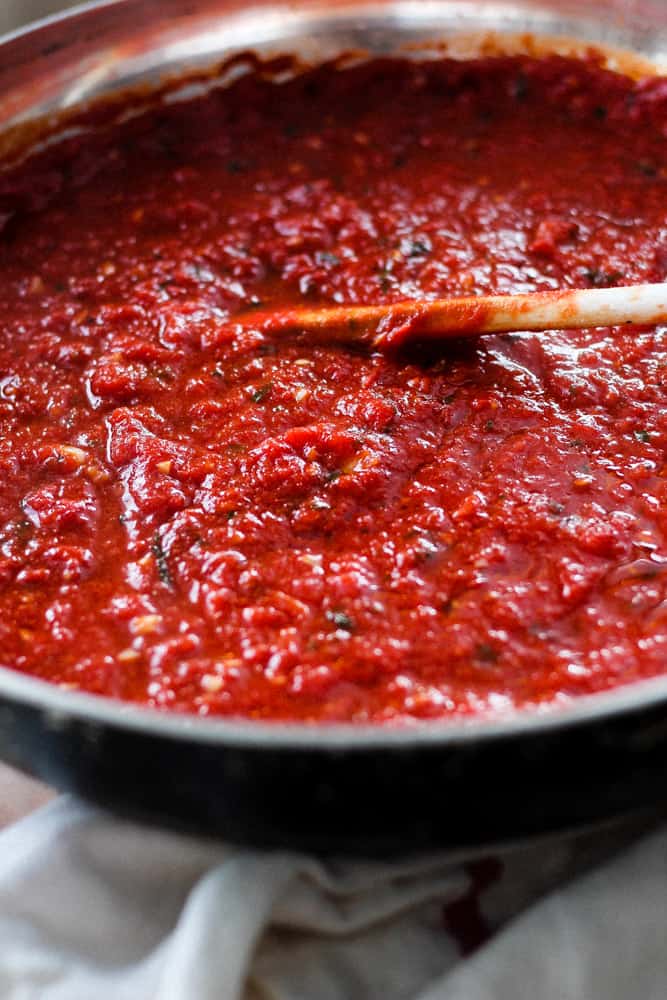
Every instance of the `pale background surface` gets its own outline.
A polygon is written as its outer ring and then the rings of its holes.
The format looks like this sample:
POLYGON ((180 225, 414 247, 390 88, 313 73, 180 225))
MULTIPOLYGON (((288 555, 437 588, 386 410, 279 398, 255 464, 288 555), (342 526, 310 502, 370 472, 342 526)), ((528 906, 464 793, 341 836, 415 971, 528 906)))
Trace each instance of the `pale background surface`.
MULTIPOLYGON (((53 796, 53 792, 41 784, 25 777, 18 772, 0 763, 0 827, 4 827, 9 823, 34 809, 53 796)), ((73 4, 58 0, 0 0, 0 33, 7 32, 29 21, 48 15, 73 4)))
POLYGON ((0 32, 8 32, 24 23, 41 18, 70 6, 74 6, 73 0, 23 0, 0 0, 0 32))

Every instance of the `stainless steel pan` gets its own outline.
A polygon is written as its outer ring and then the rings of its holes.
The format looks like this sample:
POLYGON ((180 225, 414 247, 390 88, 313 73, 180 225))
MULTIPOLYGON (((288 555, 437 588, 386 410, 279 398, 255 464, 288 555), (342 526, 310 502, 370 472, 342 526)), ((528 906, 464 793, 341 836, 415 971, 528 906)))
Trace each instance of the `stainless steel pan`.
MULTIPOLYGON (((56 688, 0 667, 0 752, 8 760, 62 788, 74 790, 108 808, 160 822, 256 844, 342 853, 380 854, 495 842, 598 821, 666 798, 667 789, 667 677, 577 701, 572 708, 548 715, 520 714, 502 722, 432 723, 402 731, 356 726, 318 728, 167 716, 56 688)), ((659 0, 472 3, 465 0, 403 0, 399 2, 352 3, 318 0, 290 3, 232 0, 103 0, 0 40, 0 127, 59 110, 126 86, 207 65, 238 49, 296 52, 315 59, 353 48, 381 54, 445 36, 450 39, 477 31, 536 32, 625 47, 656 62, 667 63, 667 5, 659 0)))

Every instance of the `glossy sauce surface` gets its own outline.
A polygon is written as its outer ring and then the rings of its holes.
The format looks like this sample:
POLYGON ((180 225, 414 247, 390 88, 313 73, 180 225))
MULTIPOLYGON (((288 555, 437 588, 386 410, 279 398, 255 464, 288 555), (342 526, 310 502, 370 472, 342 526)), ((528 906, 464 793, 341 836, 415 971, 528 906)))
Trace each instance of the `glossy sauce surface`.
POLYGON ((665 671, 667 649, 667 330, 657 329, 500 336, 395 357, 234 325, 250 309, 663 281, 667 275, 667 81, 632 82, 591 62, 503 58, 469 63, 380 61, 342 70, 326 66, 279 85, 253 71, 226 89, 71 138, 0 177, 0 640, 4 664, 60 684, 171 710, 275 719, 401 721, 546 706, 665 671))

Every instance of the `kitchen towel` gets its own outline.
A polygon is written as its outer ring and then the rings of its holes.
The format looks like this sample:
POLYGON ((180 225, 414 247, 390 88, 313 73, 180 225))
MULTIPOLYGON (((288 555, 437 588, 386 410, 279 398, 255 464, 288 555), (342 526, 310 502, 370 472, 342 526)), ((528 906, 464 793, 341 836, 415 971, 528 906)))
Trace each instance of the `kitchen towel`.
POLYGON ((667 828, 633 824, 599 829, 583 836, 546 839, 491 855, 430 857, 391 864, 325 861, 286 852, 259 852, 138 826, 63 796, 0 834, 0 997, 15 1000, 383 1000, 663 1000, 667 995, 667 828))

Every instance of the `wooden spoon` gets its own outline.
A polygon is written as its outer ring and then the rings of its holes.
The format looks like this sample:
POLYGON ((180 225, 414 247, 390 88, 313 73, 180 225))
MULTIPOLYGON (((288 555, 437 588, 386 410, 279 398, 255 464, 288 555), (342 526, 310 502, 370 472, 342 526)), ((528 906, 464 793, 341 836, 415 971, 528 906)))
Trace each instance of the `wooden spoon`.
POLYGON ((271 313, 255 313, 242 319, 242 324, 269 331, 300 332, 317 341, 338 341, 363 344, 379 349, 394 349, 414 340, 438 340, 514 331, 562 330, 623 325, 653 325, 667 321, 667 283, 592 289, 397 302, 388 304, 279 309, 271 313))

